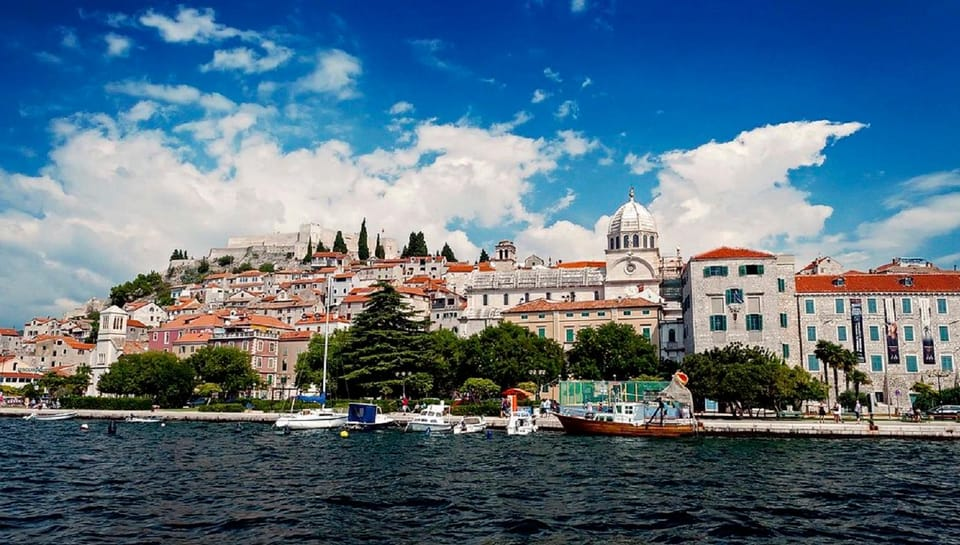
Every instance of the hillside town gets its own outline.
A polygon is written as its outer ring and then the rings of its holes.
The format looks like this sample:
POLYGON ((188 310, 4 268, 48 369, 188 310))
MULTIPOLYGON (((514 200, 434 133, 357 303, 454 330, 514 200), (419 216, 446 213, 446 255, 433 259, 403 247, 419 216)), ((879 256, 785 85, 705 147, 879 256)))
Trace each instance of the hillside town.
POLYGON ((556 261, 522 253, 509 239, 499 242, 486 259, 475 263, 449 260, 438 254, 400 258, 395 240, 376 237, 380 257, 359 258, 366 233, 343 235, 347 252, 312 251, 314 242, 322 248, 334 246, 334 233, 314 224, 305 224, 295 233, 234 237, 199 260, 180 255, 169 263, 168 278, 206 263, 210 269, 195 282, 171 283, 172 304, 162 305, 154 298, 141 298, 117 307, 93 298, 84 307, 57 317, 35 317, 21 326, 0 328, 0 379, 4 385, 19 387, 38 381, 46 372, 68 375, 87 365, 93 374, 87 395, 98 395, 97 381, 121 355, 163 350, 184 359, 205 346, 233 346, 250 354, 251 365, 261 378, 263 398, 284 399, 296 393, 296 359, 324 329, 347 329, 363 310, 378 282, 391 283, 417 317, 428 318, 430 330, 447 329, 464 338, 505 321, 571 349, 580 331, 611 322, 628 325, 658 347, 660 358, 680 362, 685 356, 736 343, 760 347, 826 381, 827 367, 814 353, 818 340, 829 340, 855 352, 873 402, 908 406, 911 386, 922 381, 940 387, 959 383, 954 361, 960 353, 960 272, 939 269, 925 259, 897 257, 866 271, 849 270, 829 256, 797 265, 793 256, 746 248, 719 247, 684 259, 679 250, 663 252, 655 217, 634 198, 633 190, 610 218, 602 261, 556 261), (230 264, 249 263, 249 270, 231 273, 230 264), (88 316, 99 312, 96 328, 88 316))

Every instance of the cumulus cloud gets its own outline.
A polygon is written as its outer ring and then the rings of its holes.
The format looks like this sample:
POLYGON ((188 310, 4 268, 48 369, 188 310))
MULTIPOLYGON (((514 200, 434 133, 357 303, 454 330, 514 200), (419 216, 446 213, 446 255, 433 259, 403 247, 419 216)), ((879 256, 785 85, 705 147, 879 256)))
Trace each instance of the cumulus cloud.
POLYGON ((547 66, 543 71, 544 76, 553 81, 557 83, 561 83, 563 81, 558 72, 547 66))
POLYGON ((782 241, 789 244, 821 234, 826 220, 832 213, 832 207, 811 202, 811 196, 790 183, 789 173, 801 167, 819 166, 825 161, 823 150, 830 142, 851 135, 865 126, 859 122, 835 123, 826 121, 784 123, 766 126, 743 132, 729 142, 711 142, 690 150, 679 150, 662 154, 659 158, 661 168, 654 198, 649 207, 657 219, 663 248, 681 247, 685 256, 723 245, 744 246, 775 250, 782 241))
POLYGON ((113 33, 109 33, 103 37, 107 45, 106 55, 109 57, 123 57, 127 56, 133 42, 127 37, 113 33))
POLYGON ((312 92, 331 95, 340 100, 355 98, 359 95, 356 89, 357 78, 362 74, 362 67, 359 59, 339 49, 333 49, 318 53, 316 66, 313 72, 296 82, 295 87, 299 92, 312 92))
POLYGON ((533 94, 531 102, 535 104, 542 102, 547 99, 551 94, 541 89, 536 89, 533 94))
POLYGON ((79 47, 79 41, 77 35, 73 29, 63 28, 61 31, 63 35, 61 41, 61 45, 66 48, 75 49, 79 47))
POLYGON ((226 50, 215 50, 213 59, 208 63, 201 66, 201 71, 219 71, 238 70, 247 74, 260 73, 276 69, 292 57, 293 51, 289 48, 280 46, 269 40, 265 40, 260 44, 265 52, 262 56, 247 46, 226 50))
POLYGON ((186 8, 181 5, 175 19, 173 19, 150 10, 139 19, 140 23, 145 26, 157 29, 165 41, 175 43, 200 42, 202 43, 221 40, 234 37, 248 37, 252 34, 214 22, 215 14, 213 10, 208 8, 201 11, 193 8, 186 8))
POLYGON ((581 84, 581 89, 585 88, 593 84, 592 80, 590 77, 586 77, 581 84))
POLYGON ((571 12, 575 13, 579 13, 585 11, 587 6, 586 0, 571 0, 571 12))
POLYGON ((405 101, 400 101, 390 106, 389 113, 394 116, 403 114, 411 112, 414 110, 414 106, 410 103, 405 101))
POLYGON ((624 164, 628 166, 633 174, 641 175, 651 170, 656 167, 656 162, 651 158, 651 154, 647 153, 642 156, 637 156, 631 152, 627 154, 624 160, 624 164))
POLYGON ((112 82, 105 87, 108 92, 124 94, 135 97, 151 99, 169 103, 185 105, 190 104, 196 104, 208 110, 221 111, 228 111, 235 108, 236 104, 219 93, 203 93, 195 87, 184 85, 163 85, 140 81, 112 82))
POLYGON ((531 120, 534 117, 528 112, 524 111, 520 111, 516 113, 511 121, 503 123, 498 123, 491 126, 491 131, 499 134, 513 131, 516 127, 524 124, 531 120))
POLYGON ((556 151, 555 155, 567 155, 573 157, 577 157, 596 150, 601 147, 599 140, 585 137, 582 132, 570 130, 557 131, 558 138, 554 143, 553 149, 556 151))
POLYGON ((569 117, 573 119, 577 119, 579 115, 579 106, 577 102, 572 100, 567 100, 560 104, 554 116, 559 119, 565 119, 569 117))

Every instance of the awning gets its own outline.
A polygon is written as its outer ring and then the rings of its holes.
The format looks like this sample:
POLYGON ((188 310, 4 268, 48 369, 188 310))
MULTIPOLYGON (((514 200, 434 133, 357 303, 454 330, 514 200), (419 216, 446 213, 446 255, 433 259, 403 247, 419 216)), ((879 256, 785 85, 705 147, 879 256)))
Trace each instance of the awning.
POLYGON ((517 396, 518 398, 522 398, 535 397, 535 394, 525 390, 518 388, 510 388, 502 392, 504 396, 513 395, 517 396))

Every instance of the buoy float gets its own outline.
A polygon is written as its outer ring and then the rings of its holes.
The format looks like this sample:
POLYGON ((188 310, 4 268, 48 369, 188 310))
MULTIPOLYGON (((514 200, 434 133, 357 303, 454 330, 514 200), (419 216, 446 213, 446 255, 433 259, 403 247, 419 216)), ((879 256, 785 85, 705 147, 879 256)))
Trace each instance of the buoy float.
POLYGON ((165 427, 166 424, 162 422, 160 423, 160 427, 165 427))
POLYGON ((88 431, 89 428, 87 424, 81 424, 80 428, 82 432, 83 431, 88 431))
POLYGON ((345 438, 349 437, 349 434, 347 430, 341 430, 340 435, 341 438, 345 438))

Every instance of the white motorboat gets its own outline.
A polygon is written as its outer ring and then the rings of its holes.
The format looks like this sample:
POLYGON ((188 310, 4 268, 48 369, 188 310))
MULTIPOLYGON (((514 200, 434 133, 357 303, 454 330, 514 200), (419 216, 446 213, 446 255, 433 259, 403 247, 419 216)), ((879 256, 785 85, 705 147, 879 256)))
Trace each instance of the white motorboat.
POLYGON ((531 412, 524 410, 513 410, 510 414, 507 424, 506 430, 508 435, 529 435, 537 430, 531 412))
POLYGON ((77 417, 77 412, 53 413, 37 413, 35 412, 23 417, 24 420, 48 421, 67 420, 77 417))
POLYGON ((347 415, 343 413, 338 413, 332 409, 322 408, 315 409, 304 409, 299 412, 281 415, 275 422, 275 427, 293 430, 326 429, 339 428, 345 425, 347 421, 347 415))
POLYGON ((405 431, 423 432, 427 431, 434 432, 447 432, 452 430, 453 424, 448 422, 444 419, 444 415, 446 408, 442 402, 438 405, 430 405, 424 409, 410 421, 406 424, 405 431))
POLYGON ((131 414, 131 415, 125 418, 124 421, 130 423, 162 423, 165 419, 161 416, 136 416, 131 414))
POLYGON ((396 427, 397 423, 395 419, 384 414, 379 406, 369 403, 349 403, 348 414, 345 426, 349 429, 356 430, 366 431, 396 427))
POLYGON ((463 416, 453 427, 453 433, 456 434, 482 433, 486 429, 487 425, 483 416, 463 416))

